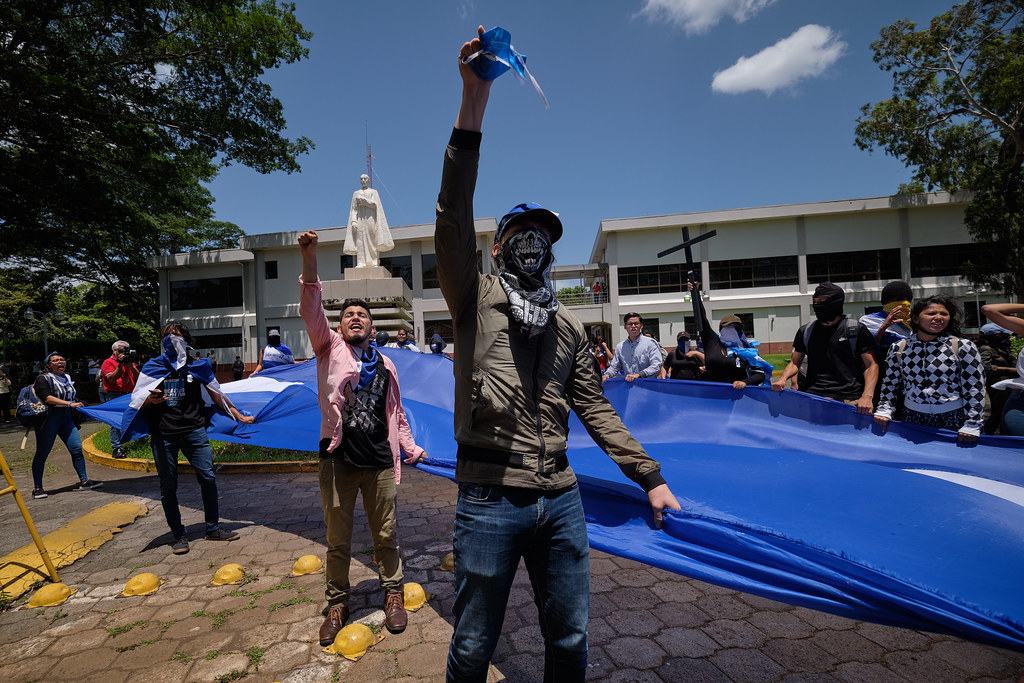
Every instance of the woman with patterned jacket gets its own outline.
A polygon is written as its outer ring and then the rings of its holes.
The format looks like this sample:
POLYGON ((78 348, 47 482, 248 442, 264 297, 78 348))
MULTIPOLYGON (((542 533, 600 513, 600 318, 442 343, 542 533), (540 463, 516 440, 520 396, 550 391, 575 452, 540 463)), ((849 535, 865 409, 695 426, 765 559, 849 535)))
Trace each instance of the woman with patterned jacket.
POLYGON ((975 442, 981 431, 985 402, 985 377, 980 355, 973 341, 958 337, 962 313, 955 302, 940 295, 916 301, 911 311, 911 326, 914 332, 909 339, 894 344, 888 349, 880 402, 873 418, 884 430, 897 408, 902 407, 904 422, 958 431, 958 442, 975 442))

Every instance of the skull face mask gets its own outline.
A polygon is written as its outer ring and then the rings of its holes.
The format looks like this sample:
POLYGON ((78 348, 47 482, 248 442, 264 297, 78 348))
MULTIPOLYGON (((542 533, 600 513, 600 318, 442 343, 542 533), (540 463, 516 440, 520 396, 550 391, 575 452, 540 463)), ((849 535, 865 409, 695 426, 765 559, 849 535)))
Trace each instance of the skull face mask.
POLYGON ((501 265, 528 282, 535 282, 539 285, 543 283, 543 274, 551 264, 551 247, 547 239, 541 231, 533 228, 527 228, 513 235, 505 241, 501 248, 500 255, 501 265))

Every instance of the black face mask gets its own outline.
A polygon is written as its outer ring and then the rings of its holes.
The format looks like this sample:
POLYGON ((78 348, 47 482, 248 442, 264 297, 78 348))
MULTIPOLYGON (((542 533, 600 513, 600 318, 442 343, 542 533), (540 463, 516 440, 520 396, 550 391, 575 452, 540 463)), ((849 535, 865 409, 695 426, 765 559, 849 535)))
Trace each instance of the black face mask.
POLYGON ((545 284, 545 275, 552 262, 551 246, 543 233, 535 229, 525 229, 513 235, 504 242, 499 253, 499 266, 517 277, 526 290, 538 289, 545 284))
POLYGON ((812 307, 817 320, 823 323, 830 323, 843 314, 843 300, 835 301, 829 301, 819 304, 813 304, 812 307))

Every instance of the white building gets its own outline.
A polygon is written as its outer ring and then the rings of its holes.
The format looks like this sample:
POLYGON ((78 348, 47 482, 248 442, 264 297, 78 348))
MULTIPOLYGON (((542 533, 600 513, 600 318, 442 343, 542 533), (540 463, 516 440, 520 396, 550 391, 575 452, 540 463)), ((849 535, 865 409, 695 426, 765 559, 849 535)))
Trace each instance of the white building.
MULTIPOLYGON (((879 309, 880 289, 891 280, 907 280, 918 297, 941 293, 960 298, 967 312, 966 332, 977 330, 976 304, 1006 299, 972 288, 958 277, 960 264, 985 247, 973 243, 962 219, 968 197, 934 193, 607 220, 601 222, 588 265, 556 266, 554 273, 558 288, 577 288, 559 298, 587 325, 613 342, 623 339, 622 314, 633 310, 644 316, 647 328, 666 346, 674 345, 675 334, 685 325, 693 333, 691 305, 686 294, 685 251, 658 258, 656 254, 682 242, 681 226, 688 226, 692 238, 714 230, 718 234, 693 246, 693 257, 708 313, 714 323, 730 313, 741 316, 748 336, 762 341, 762 352, 788 352, 798 327, 812 318, 810 300, 815 284, 829 279, 847 290, 846 312, 853 317, 879 309)), ((298 277, 302 269, 296 231, 243 237, 239 249, 207 251, 153 258, 149 264, 159 272, 161 317, 188 321, 201 351, 211 349, 228 362, 237 354, 253 365, 270 329, 277 328, 298 359, 312 355, 298 309, 298 277)), ((406 306, 393 307, 379 326, 391 331, 404 326, 422 349, 435 331, 452 344, 450 316, 438 287, 433 240, 433 223, 391 228, 396 248, 380 258, 393 277, 402 279, 406 306)), ((325 285, 343 279, 352 259, 341 252, 346 228, 320 229, 319 274, 325 285)), ((494 217, 475 220, 481 268, 491 273, 490 248, 497 225, 494 217)))

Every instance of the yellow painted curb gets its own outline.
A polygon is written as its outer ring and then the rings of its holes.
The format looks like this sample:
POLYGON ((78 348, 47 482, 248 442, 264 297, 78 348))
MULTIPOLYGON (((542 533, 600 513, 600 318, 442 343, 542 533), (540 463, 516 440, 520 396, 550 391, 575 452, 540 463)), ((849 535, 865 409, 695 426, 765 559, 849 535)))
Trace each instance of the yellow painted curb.
MULTIPOLYGON (((114 534, 121 531, 120 527, 130 524, 137 518, 148 513, 148 508, 141 503, 113 502, 96 509, 43 536, 43 542, 55 567, 65 567, 111 540, 114 534)), ((49 576, 34 543, 30 543, 0 559, 0 590, 15 598, 29 590, 35 582, 49 576)))
MULTIPOLYGON (((216 473, 278 473, 301 472, 317 472, 319 468, 317 460, 250 463, 214 463, 214 469, 216 473)), ((135 458, 114 459, 111 455, 98 449, 93 443, 93 435, 83 440, 82 447, 86 459, 94 463, 117 469, 145 472, 156 472, 155 463, 150 460, 135 458)), ((179 461, 178 468, 179 473, 194 473, 192 466, 186 461, 179 461)))

